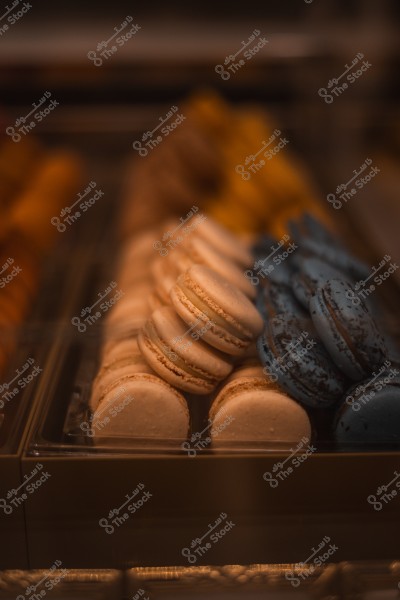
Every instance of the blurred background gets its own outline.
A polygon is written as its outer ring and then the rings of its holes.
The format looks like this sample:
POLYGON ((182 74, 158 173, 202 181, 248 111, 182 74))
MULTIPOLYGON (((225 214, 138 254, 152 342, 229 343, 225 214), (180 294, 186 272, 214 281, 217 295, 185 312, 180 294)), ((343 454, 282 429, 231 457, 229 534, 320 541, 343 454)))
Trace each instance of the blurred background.
MULTIPOLYGON (((67 3, 36 2, 20 4, 15 11, 26 5, 25 14, 0 36, 1 104, 4 110, 0 124, 3 131, 48 89, 59 103, 58 108, 35 129, 49 144, 65 143, 80 150, 88 161, 92 172, 101 172, 104 186, 107 178, 116 198, 123 160, 136 156, 131 146, 136 134, 151 126, 173 103, 177 103, 191 91, 204 87, 213 88, 235 103, 246 101, 261 103, 270 111, 311 169, 324 197, 344 181, 369 157, 375 160, 383 174, 352 201, 350 208, 387 252, 387 240, 396 236, 392 213, 397 206, 398 173, 397 162, 400 149, 399 58, 399 35, 400 5, 393 0, 288 0, 284 2, 262 3, 202 2, 200 7, 177 1, 145 5, 121 1, 106 3, 71 1, 67 3), (225 80, 214 70, 229 54, 235 52, 256 28, 269 42, 242 68, 225 80), (330 105, 318 93, 331 79, 340 75, 359 52, 372 66, 330 105), (102 66, 95 66, 92 53, 100 42, 109 38, 129 14, 141 29, 111 56, 102 59, 102 66), (386 223, 376 226, 376 218, 386 223), (379 203, 372 200, 379 193, 379 203)), ((0 23, 0 28, 7 20, 7 15, 0 23)))

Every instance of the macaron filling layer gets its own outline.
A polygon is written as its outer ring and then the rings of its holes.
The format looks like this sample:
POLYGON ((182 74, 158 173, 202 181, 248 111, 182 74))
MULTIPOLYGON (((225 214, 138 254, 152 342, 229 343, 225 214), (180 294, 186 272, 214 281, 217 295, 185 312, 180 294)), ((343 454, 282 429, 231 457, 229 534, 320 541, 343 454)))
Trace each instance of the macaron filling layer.
POLYGON ((173 373, 178 377, 187 379, 196 385, 203 385, 207 383, 214 388, 220 380, 220 379, 205 371, 196 365, 189 363, 181 358, 171 346, 160 338, 153 324, 148 321, 141 335, 141 339, 148 349, 167 370, 173 373), (168 358, 169 353, 177 359, 168 358))
POLYGON ((190 302, 192 306, 199 308, 201 312, 208 316, 216 324, 228 331, 231 335, 236 337, 243 341, 251 341, 254 337, 251 331, 247 329, 240 323, 220 307, 213 299, 206 295, 201 286, 197 284, 188 277, 184 275, 183 279, 178 282, 176 288, 180 289, 190 302))

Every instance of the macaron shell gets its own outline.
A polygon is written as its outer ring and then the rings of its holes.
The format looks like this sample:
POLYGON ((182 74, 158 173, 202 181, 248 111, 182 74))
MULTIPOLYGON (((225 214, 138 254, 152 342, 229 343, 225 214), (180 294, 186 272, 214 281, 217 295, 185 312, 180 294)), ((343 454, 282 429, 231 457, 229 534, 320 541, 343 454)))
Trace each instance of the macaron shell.
POLYGON ((265 379, 263 369, 259 361, 253 360, 248 360, 242 364, 238 365, 225 381, 224 384, 228 384, 232 381, 246 377, 247 378, 249 377, 261 379, 265 379))
POLYGON ((118 360, 127 359, 140 356, 141 354, 138 343, 137 336, 130 336, 132 337, 120 338, 108 338, 103 348, 102 355, 102 366, 107 366, 118 360))
MULTIPOLYGON (((276 254, 276 258, 283 261, 278 264, 267 261, 259 266, 256 270, 255 276, 259 278, 261 286, 267 282, 269 282, 290 287, 294 273, 292 266, 293 260, 292 255, 288 254, 287 258, 283 258, 286 251, 284 245, 280 252, 282 259, 276 254)), ((270 250, 261 258, 261 262, 270 254, 271 250, 270 250)))
POLYGON ((164 439, 186 439, 189 428, 189 411, 184 397, 167 383, 156 376, 145 374, 137 374, 122 382, 119 390, 115 388, 107 395, 93 417, 92 428, 94 432, 94 441, 108 436, 113 437, 164 439))
POLYGON ((330 245, 308 238, 304 238, 301 243, 301 247, 303 251, 307 251, 327 262, 335 268, 338 268, 342 271, 346 272, 352 278, 356 280, 362 280, 370 275, 370 270, 367 265, 349 254, 345 249, 338 246, 334 247, 330 245))
POLYGON ((136 287, 128 293, 124 293, 118 301, 108 313, 106 319, 108 323, 114 323, 118 321, 128 321, 132 320, 132 312, 133 314, 133 318, 138 314, 141 316, 148 316, 150 312, 148 304, 148 295, 154 290, 153 286, 141 285, 136 287))
POLYGON ((123 359, 115 362, 101 369, 93 382, 92 391, 89 403, 90 408, 94 411, 102 401, 106 390, 115 382, 120 381, 121 378, 138 373, 143 373, 154 374, 154 373, 141 355, 136 357, 130 358, 128 363, 126 359, 123 359))
POLYGON ((205 323, 212 321, 212 326, 203 336, 203 340, 224 352, 234 355, 241 355, 262 330, 263 321, 257 310, 244 294, 210 269, 196 264, 178 278, 177 282, 171 291, 171 300, 180 317, 187 323, 192 323, 199 319, 205 323))
POLYGON ((127 240, 122 249, 119 261, 119 267, 122 268, 126 266, 132 266, 132 264, 145 258, 152 258, 158 256, 153 245, 159 238, 160 232, 158 229, 154 228, 132 237, 127 240))
POLYGON ((151 313, 148 298, 142 298, 126 296, 123 300, 121 299, 108 314, 103 327, 105 337, 122 337, 131 336, 138 332, 144 324, 151 313))
POLYGON ((219 324, 212 313, 207 306, 200 304, 201 308, 196 305, 200 302, 195 298, 193 303, 177 284, 171 291, 171 300, 174 307, 181 319, 190 326, 193 323, 201 323, 195 327, 194 332, 205 331, 202 335, 202 339, 211 346, 216 349, 232 356, 242 357, 245 353, 250 344, 249 340, 245 341, 227 330, 223 323, 219 324))
POLYGON ((298 301, 290 288, 285 285, 268 282, 263 288, 260 287, 258 291, 258 296, 256 305, 265 320, 281 314, 287 314, 302 318, 306 317, 307 314, 303 307, 298 301))
POLYGON ((400 440, 400 380, 397 376, 392 383, 383 387, 372 396, 373 388, 369 387, 365 392, 364 396, 355 396, 356 406, 358 410, 354 410, 352 406, 345 404, 340 409, 335 423, 334 434, 337 441, 341 443, 352 442, 364 444, 369 442, 375 444, 393 442, 398 444, 400 440))
MULTIPOLYGON (((316 218, 315 214, 308 212, 303 214, 302 223, 304 227, 308 233, 308 237, 312 238, 328 245, 335 246, 337 245, 337 238, 331 229, 333 224, 329 221, 329 227, 320 220, 316 218)), ((327 223, 327 217, 323 220, 327 223)), ((326 211, 324 214, 326 215, 326 211)))
POLYGON ((292 281, 292 287, 294 295, 304 308, 308 310, 311 298, 318 288, 326 283, 331 279, 350 279, 346 274, 323 261, 317 258, 308 258, 299 261, 300 272, 295 274, 292 281))
POLYGON ((196 236, 197 236, 203 239, 208 243, 217 251, 243 268, 247 268, 252 264, 253 260, 252 255, 246 247, 237 237, 232 234, 225 228, 220 225, 214 220, 209 217, 203 222, 202 222, 196 231, 196 236))
POLYGON ((332 361, 320 340, 312 324, 310 319, 298 319, 288 316, 280 315, 267 322, 264 333, 258 340, 258 350, 262 362, 269 372, 274 376, 281 387, 295 399, 310 407, 328 407, 340 399, 343 395, 348 382, 332 361))
POLYGON ((366 306, 361 300, 356 304, 350 299, 349 294, 354 294, 351 285, 344 281, 334 279, 327 282, 324 286, 319 288, 310 302, 310 311, 313 322, 327 350, 338 367, 350 378, 356 381, 365 377, 376 368, 382 365, 386 356, 386 350, 383 338, 380 334, 376 325, 366 306))
POLYGON ((187 326, 179 317, 172 308, 168 307, 154 312, 151 318, 151 322, 155 330, 161 341, 165 343, 177 356, 189 364, 193 363, 206 372, 219 379, 223 379, 231 372, 233 367, 229 358, 201 341, 202 340, 192 339, 190 330, 191 326, 187 326))
POLYGON ((225 396, 222 402, 217 398, 215 402, 218 406, 217 411, 211 409, 210 414, 213 424, 211 430, 213 445, 217 446, 219 442, 244 442, 248 441, 269 442, 298 442, 303 438, 311 439, 311 427, 309 419, 304 409, 293 400, 278 391, 271 389, 268 383, 261 379, 245 377, 232 382, 221 393, 225 396))
MULTIPOLYGON (((151 312, 151 313, 170 304, 170 299, 168 303, 164 302, 160 297, 156 289, 153 293, 149 295, 148 301, 151 312)), ((141 326, 144 326, 144 322, 143 325, 141 326)))
POLYGON ((176 314, 172 308, 167 307, 155 311, 139 336, 139 345, 143 355, 151 368, 170 383, 183 390, 194 393, 206 394, 213 390, 219 382, 229 374, 233 367, 229 359, 216 350, 198 340, 193 340, 188 337, 190 329, 176 314))
POLYGON ((203 240, 195 237, 187 240, 185 248, 193 264, 197 264, 204 265, 212 269, 244 293, 249 299, 254 299, 256 295, 256 289, 245 276, 243 271, 233 262, 214 250, 212 246, 203 240))

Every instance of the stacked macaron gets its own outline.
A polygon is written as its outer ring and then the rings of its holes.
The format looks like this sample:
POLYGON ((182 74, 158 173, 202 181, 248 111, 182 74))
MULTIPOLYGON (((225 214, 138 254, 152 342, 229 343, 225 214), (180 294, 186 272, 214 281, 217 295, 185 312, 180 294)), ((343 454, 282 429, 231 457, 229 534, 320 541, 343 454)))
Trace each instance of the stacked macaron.
MULTIPOLYGON (((137 338, 143 361, 161 378, 183 393, 214 401, 209 418, 216 418, 221 395, 226 403, 235 395, 238 415, 235 427, 226 428, 226 440, 269 440, 295 441, 309 436, 310 426, 307 415, 315 409, 339 406, 352 383, 385 364, 386 351, 370 313, 376 311, 375 303, 369 301, 362 314, 353 315, 336 297, 350 293, 349 288, 335 289, 335 282, 351 286, 367 275, 365 265, 350 255, 324 225, 331 227, 331 220, 319 199, 305 169, 291 153, 288 141, 266 116, 253 107, 242 109, 232 108, 216 94, 195 94, 182 106, 183 122, 156 148, 137 160, 130 172, 121 219, 121 232, 129 247, 131 234, 156 223, 165 234, 154 232, 155 248, 160 255, 148 265, 147 259, 136 266, 138 273, 151 271, 152 281, 141 275, 142 294, 146 294, 148 315, 140 315, 138 300, 124 300, 139 321, 146 320, 137 338), (182 226, 175 221, 186 211, 193 213, 198 206, 206 209, 208 217, 201 227, 193 227, 188 235, 170 236, 182 226), (255 275, 251 268, 252 258, 237 238, 214 223, 210 217, 252 243, 254 234, 264 233, 253 249, 259 271, 255 275), (252 304, 258 286, 257 308, 265 320, 265 330, 255 353, 254 339, 258 327, 252 304), (264 379, 243 374, 244 367, 258 371, 260 357, 264 365, 264 379), (254 384, 261 405, 252 412, 249 391, 254 384), (242 371, 243 386, 226 378, 237 370, 242 371), (279 411, 287 408, 287 429, 281 426, 279 411), (351 331, 339 341, 343 325, 351 331), (307 210, 320 220, 303 216, 307 210), (291 428, 291 415, 300 428, 291 428), (276 426, 267 427, 276 415, 276 426), (339 320, 330 317, 339 310, 339 320)), ((136 331, 137 322, 126 324, 110 317, 109 330, 115 333, 118 321, 125 332, 136 331)), ((128 268, 123 280, 128 286, 135 268, 128 268)))
POLYGON ((255 290, 242 273, 253 258, 243 242, 207 217, 176 247, 169 251, 167 256, 160 256, 155 252, 160 231, 153 230, 126 242, 120 260, 116 279, 124 295, 108 313, 103 328, 103 343, 100 366, 92 387, 90 406, 94 412, 93 421, 96 437, 116 436, 166 438, 171 436, 171 424, 174 420, 173 410, 179 414, 173 437, 180 440, 188 434, 188 418, 183 426, 181 415, 182 405, 186 406, 184 394, 200 399, 214 392, 219 384, 227 378, 237 363, 255 354, 255 342, 262 329, 262 319, 251 299, 255 297, 255 290), (140 418, 140 431, 131 423, 129 411, 122 410, 120 419, 112 419, 103 427, 98 427, 104 411, 121 404, 121 395, 114 392, 122 386, 127 387, 127 382, 134 398, 141 393, 144 379, 149 390, 151 381, 155 387, 153 403, 150 392, 146 395, 147 410, 156 412, 157 427, 149 420, 146 427, 140 418), (164 411, 159 410, 160 402, 158 388, 162 384, 162 391, 170 389, 170 415, 166 420, 164 411), (134 384, 139 387, 134 395, 134 384))
POLYGON ((187 404, 183 395, 162 379, 151 369, 143 357, 138 344, 138 334, 151 313, 149 298, 154 288, 149 272, 148 266, 154 256, 153 242, 159 232, 151 230, 126 243, 121 253, 117 271, 116 282, 119 288, 118 300, 109 311, 103 327, 103 342, 100 365, 92 386, 90 401, 90 407, 93 412, 92 427, 95 440, 111 437, 115 440, 119 437, 152 440, 163 438, 174 440, 185 439, 189 428, 189 414, 187 404))
MULTIPOLYGON (((400 397, 398 393, 397 369, 394 368, 393 350, 389 356, 386 341, 388 337, 381 319, 377 322, 372 314, 381 314, 378 297, 372 296, 365 300, 357 293, 364 281, 370 279, 371 269, 350 254, 334 235, 317 220, 306 214, 301 220, 289 224, 295 251, 287 255, 285 260, 272 265, 264 257, 271 257, 271 242, 278 243, 266 236, 255 244, 257 266, 261 266, 256 278, 259 283, 257 305, 265 320, 264 332, 258 341, 258 349, 265 373, 293 398, 308 408, 325 408, 333 406, 338 412, 334 427, 335 438, 340 441, 386 442, 400 439, 400 397), (377 385, 379 389, 369 397, 366 390, 377 385)), ((395 340, 391 340, 391 345, 396 346, 395 340)))
POLYGON ((162 279, 155 282, 158 293, 158 299, 163 306, 154 311, 139 336, 139 345, 149 365, 161 376, 180 389, 198 395, 207 395, 232 372, 234 359, 244 356, 261 331, 262 321, 250 298, 255 296, 252 288, 243 276, 243 267, 249 264, 251 256, 245 246, 237 239, 210 219, 206 219, 172 251, 168 257, 159 257, 157 268, 152 270, 155 275, 161 276, 160 261, 165 260, 165 278, 168 282, 168 288, 163 284, 162 279))

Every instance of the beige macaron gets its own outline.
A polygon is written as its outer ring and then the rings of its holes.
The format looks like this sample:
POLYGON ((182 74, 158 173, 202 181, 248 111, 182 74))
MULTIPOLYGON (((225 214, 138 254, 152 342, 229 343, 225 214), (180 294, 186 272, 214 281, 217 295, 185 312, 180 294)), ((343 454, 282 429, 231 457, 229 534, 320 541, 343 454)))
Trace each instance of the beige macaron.
POLYGON ((190 269, 180 276, 171 291, 172 304, 179 315, 187 324, 198 322, 195 331, 202 331, 202 339, 216 348, 231 355, 242 356, 246 353, 247 348, 254 342, 263 329, 263 320, 255 307, 251 302, 241 291, 211 269, 201 265, 194 265, 190 269))
POLYGON ((193 326, 187 326, 178 316, 172 307, 165 307, 154 312, 139 335, 139 346, 143 355, 151 368, 172 385, 189 392, 203 395, 213 391, 216 387, 232 370, 232 365, 228 357, 217 350, 202 342, 197 334, 192 335, 193 326))
POLYGON ((225 257, 206 241, 198 237, 190 237, 185 242, 179 255, 178 269, 182 272, 186 270, 194 264, 203 265, 212 269, 244 293, 248 297, 254 300, 256 296, 256 289, 245 276, 244 271, 237 266, 232 260, 225 257))
POLYGON ((241 442, 296 443, 304 438, 311 439, 311 425, 306 411, 296 402, 280 391, 265 378, 249 377, 242 377, 232 381, 223 387, 214 401, 209 412, 209 418, 212 422, 211 436, 213 445, 241 442))
POLYGON ((126 356, 123 355, 113 360, 104 362, 93 382, 91 395, 89 404, 93 412, 102 401, 106 390, 115 382, 128 375, 132 375, 138 373, 144 373, 155 374, 140 353, 133 353, 126 356))
POLYGON ((122 334, 127 335, 134 335, 144 324, 146 320, 150 315, 151 311, 148 300, 147 292, 145 296, 134 294, 127 294, 122 298, 118 302, 108 314, 104 324, 104 333, 106 337, 118 336, 122 334))
POLYGON ((206 242, 222 255, 235 263, 243 270, 249 268, 254 261, 254 259, 247 247, 240 239, 212 218, 208 216, 198 227, 193 234, 206 242))
POLYGON ((110 336, 104 339, 101 355, 102 359, 101 367, 122 358, 133 356, 140 356, 140 350, 138 344, 138 337, 137 339, 138 332, 134 335, 123 335, 123 332, 120 332, 120 336, 110 336))
POLYGON ((117 438, 165 440, 171 443, 175 440, 180 443, 187 438, 190 423, 188 407, 185 398, 176 390, 167 383, 155 375, 139 373, 122 377, 108 388, 100 405, 93 415, 92 428, 95 443, 100 444, 104 438, 117 438))

